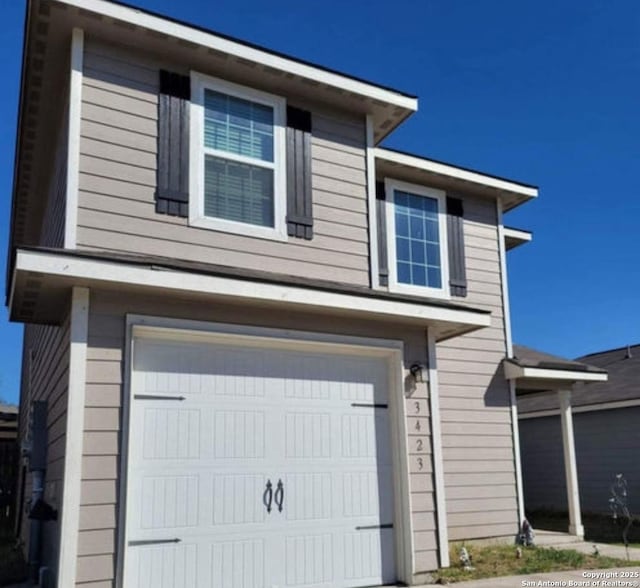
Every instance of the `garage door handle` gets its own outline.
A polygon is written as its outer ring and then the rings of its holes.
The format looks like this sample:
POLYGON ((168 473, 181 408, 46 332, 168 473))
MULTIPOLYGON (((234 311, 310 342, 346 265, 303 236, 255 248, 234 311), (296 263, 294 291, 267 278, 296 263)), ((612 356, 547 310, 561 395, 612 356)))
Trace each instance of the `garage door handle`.
POLYGON ((182 539, 176 538, 171 539, 159 539, 141 540, 137 540, 129 541, 128 544, 130 546, 135 546, 154 545, 161 544, 180 543, 182 539))
POLYGON ((263 503, 265 506, 268 513, 272 512, 271 511, 271 507, 273 496, 272 484, 269 478, 266 484, 266 488, 263 494, 263 503))
POLYGON ((284 490, 283 483, 281 479, 278 480, 277 488, 275 494, 275 500, 278 507, 278 512, 282 512, 283 507, 284 495, 284 490))

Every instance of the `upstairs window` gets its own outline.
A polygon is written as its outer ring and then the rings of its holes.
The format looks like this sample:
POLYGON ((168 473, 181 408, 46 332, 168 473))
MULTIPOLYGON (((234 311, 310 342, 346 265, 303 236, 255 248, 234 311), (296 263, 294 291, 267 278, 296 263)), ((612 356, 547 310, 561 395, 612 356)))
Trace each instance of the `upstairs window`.
POLYGON ((385 190, 387 195, 386 210, 387 229, 389 237, 389 288, 394 291, 439 297, 448 297, 448 264, 446 247, 446 195, 443 191, 388 179, 385 183, 385 190))
POLYGON ((190 223, 196 226, 260 237, 286 239, 285 214, 286 197, 285 170, 285 102, 282 98, 198 74, 192 74, 191 144, 192 186, 190 204, 190 223))

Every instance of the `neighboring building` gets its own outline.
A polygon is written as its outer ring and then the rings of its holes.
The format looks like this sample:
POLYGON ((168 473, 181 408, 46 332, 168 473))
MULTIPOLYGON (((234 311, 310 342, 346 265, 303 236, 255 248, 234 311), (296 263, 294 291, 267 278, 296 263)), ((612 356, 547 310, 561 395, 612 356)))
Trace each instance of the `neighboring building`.
MULTIPOLYGON (((7 301, 12 320, 25 323, 21 412, 27 417, 35 400, 47 402, 45 500, 60 516, 46 525, 41 552, 31 558, 60 586, 195 586, 330 586, 367 586, 394 582, 419 583, 427 572, 449 563, 448 541, 515 536, 522 514, 514 385, 505 379, 502 362, 512 352, 504 249, 531 239, 527 232, 503 228, 503 213, 537 196, 536 187, 381 147, 380 142, 418 108, 415 97, 150 13, 103 0, 29 0, 17 141, 7 301)), ((28 418, 21 420, 21 438, 32 438, 28 418)), ((31 474, 25 483, 27 499, 33 492, 31 474)), ((26 522, 20 531, 27 545, 30 531, 26 522)))
POLYGON ((16 441, 17 437, 18 411, 18 406, 5 404, 0 403, 0 443, 11 443, 16 441))
POLYGON ((0 533, 6 534, 12 530, 16 505, 15 492, 17 484, 18 468, 18 455, 17 436, 18 410, 17 406, 0 403, 0 533))
MULTIPOLYGON (((609 503, 611 488, 618 474, 623 474, 628 486, 628 505, 633 513, 640 513, 640 469, 637 462, 640 449, 640 344, 587 355, 575 360, 608 372, 609 381, 585 383, 575 386, 573 394, 573 422, 581 507, 583 512, 611 513, 609 503)), ((563 472, 563 459, 556 449, 560 433, 559 405, 555 394, 542 392, 519 398, 520 433, 523 470, 525 503, 528 509, 567 511, 567 495, 563 472)))

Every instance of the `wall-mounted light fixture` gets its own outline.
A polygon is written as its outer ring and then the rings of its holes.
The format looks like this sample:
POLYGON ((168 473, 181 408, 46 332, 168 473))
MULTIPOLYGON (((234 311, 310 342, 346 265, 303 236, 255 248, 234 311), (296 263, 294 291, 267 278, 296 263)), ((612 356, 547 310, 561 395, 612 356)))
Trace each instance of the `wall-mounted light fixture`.
POLYGON ((425 382, 424 376, 425 366, 418 363, 415 363, 410 366, 409 370, 416 383, 421 383, 425 382))

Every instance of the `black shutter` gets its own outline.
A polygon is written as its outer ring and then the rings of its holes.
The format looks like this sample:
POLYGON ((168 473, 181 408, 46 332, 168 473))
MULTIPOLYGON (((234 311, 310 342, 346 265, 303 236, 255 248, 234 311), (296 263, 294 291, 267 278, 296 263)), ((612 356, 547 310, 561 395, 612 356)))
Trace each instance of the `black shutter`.
POLYGON ((452 296, 464 297, 467 296, 467 286, 465 260, 464 231, 464 224, 463 203, 462 199, 451 197, 447 197, 447 227, 449 272, 450 292, 452 296))
POLYGON ((156 212, 175 216, 188 217, 189 180, 189 121, 190 77, 161 70, 158 109, 157 187, 156 192, 156 212))
POLYGON ((379 273, 379 282, 381 286, 388 286, 389 278, 387 238, 386 215, 386 198, 384 182, 376 182, 376 208, 377 230, 379 273))
POLYGON ((310 240, 313 236, 312 196, 311 179, 311 144, 312 122, 310 112, 288 106, 287 111, 286 146, 287 196, 287 231, 289 236, 310 240))

